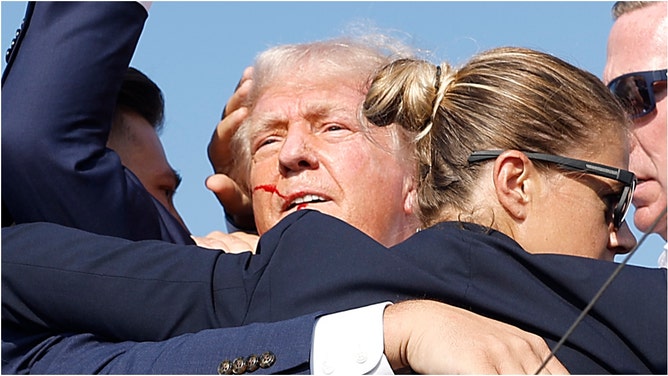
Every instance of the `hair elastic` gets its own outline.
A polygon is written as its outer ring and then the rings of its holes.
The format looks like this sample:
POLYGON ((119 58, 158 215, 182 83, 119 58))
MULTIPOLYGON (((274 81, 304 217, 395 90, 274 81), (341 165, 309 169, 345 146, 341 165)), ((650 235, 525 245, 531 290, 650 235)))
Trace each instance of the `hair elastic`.
MULTIPOLYGON (((424 128, 417 137, 417 140, 421 140, 424 136, 430 135, 431 130, 433 126, 435 116, 437 111, 440 104, 438 99, 441 79, 442 69, 440 65, 436 65, 436 70, 434 87, 435 91, 434 98, 432 105, 432 112, 428 121, 424 128)), ((433 149, 431 143, 431 137, 429 137, 426 148, 427 147, 429 151, 428 169, 422 179, 427 179, 431 174, 433 160, 434 158, 433 153, 433 149)))

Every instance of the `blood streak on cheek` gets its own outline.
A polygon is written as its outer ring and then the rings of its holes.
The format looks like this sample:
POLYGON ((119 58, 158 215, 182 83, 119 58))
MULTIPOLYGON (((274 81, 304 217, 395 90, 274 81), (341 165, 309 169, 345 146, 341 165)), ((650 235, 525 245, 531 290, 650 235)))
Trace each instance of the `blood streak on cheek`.
MULTIPOLYGON (((275 185, 259 185, 255 187, 254 186, 253 191, 257 191, 259 190, 275 194, 286 201, 292 201, 292 199, 280 193, 277 189, 275 185)), ((306 208, 308 204, 309 203, 302 203, 297 205, 296 210, 300 210, 306 208)))
POLYGON ((287 199, 287 197, 281 194, 277 189, 275 185, 259 185, 255 187, 254 186, 253 191, 256 191, 261 190, 269 193, 273 193, 284 199, 287 199))

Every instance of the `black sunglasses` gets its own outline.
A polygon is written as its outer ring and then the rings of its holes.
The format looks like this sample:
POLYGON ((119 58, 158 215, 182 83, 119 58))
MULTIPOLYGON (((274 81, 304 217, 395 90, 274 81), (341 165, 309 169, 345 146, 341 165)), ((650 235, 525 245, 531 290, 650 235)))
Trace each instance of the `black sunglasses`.
MULTIPOLYGON (((624 188, 619 195, 619 199, 614 203, 614 208, 612 208, 612 217, 613 225, 616 230, 620 228, 631 205, 632 197, 636 187, 637 180, 634 174, 630 171, 591 162, 548 154, 528 152, 523 152, 529 159, 547 162, 554 163, 565 169, 582 172, 602 177, 613 179, 624 184, 624 188)), ((469 164, 497 158, 504 150, 486 150, 484 151, 476 151, 471 154, 468 159, 469 164)))
POLYGON ((654 87, 654 82, 667 81, 667 69, 661 70, 636 72, 625 74, 614 79, 608 84, 608 88, 617 96, 633 118, 638 118, 646 115, 652 112, 656 107, 656 103, 654 87))

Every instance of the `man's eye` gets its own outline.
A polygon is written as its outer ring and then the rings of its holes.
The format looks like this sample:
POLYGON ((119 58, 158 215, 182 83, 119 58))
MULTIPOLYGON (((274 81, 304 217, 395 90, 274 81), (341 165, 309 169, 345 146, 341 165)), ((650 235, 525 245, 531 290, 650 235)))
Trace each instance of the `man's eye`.
POLYGON ((345 128, 338 124, 330 124, 325 127, 325 131, 335 131, 342 130, 345 128))
POLYGON ((279 138, 275 136, 270 136, 272 137, 267 137, 260 139, 258 139, 254 144, 254 148, 253 146, 254 151, 256 151, 262 148, 273 144, 278 142, 279 138))
POLYGON ((277 140, 276 138, 269 138, 264 140, 263 140, 260 145, 261 146, 266 146, 274 143, 278 141, 277 140))
POLYGON ((328 124, 323 124, 325 125, 321 128, 326 132, 335 131, 345 130, 349 128, 339 123, 326 123, 328 124))

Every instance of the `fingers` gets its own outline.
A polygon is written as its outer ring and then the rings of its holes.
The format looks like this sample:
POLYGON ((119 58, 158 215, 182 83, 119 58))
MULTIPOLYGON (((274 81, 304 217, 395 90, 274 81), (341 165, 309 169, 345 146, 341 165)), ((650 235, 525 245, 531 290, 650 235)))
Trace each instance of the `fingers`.
MULTIPOLYGON (((488 360, 489 372, 497 374, 535 374, 543 363, 550 355, 550 350, 543 338, 508 324, 496 321, 488 318, 484 318, 493 330, 487 338, 481 337, 476 340, 479 344, 485 344, 483 357, 488 360)), ((541 370, 540 374, 568 374, 567 369, 554 357, 549 361, 547 366, 541 370)), ((483 317, 479 317, 482 329, 482 321, 483 317)))
POLYGON ((239 232, 229 234, 218 231, 214 231, 203 237, 191 236, 198 246, 210 249, 222 250, 228 253, 233 253, 250 252, 254 253, 256 248, 259 237, 256 235, 239 232))
POLYGON ((569 374, 569 372, 556 356, 550 356, 550 350, 548 349, 542 352, 542 348, 539 348, 540 353, 539 356, 541 360, 539 365, 534 369, 529 371, 533 374, 549 374, 554 375, 558 374, 562 375, 569 374), (540 368, 548 357, 549 360, 542 369, 540 368))
POLYGON ((232 138, 248 114, 248 110, 245 106, 232 112, 217 124, 208 147, 208 157, 215 173, 229 173, 232 166, 233 159, 231 153, 230 144, 232 138))
MULTIPOLYGON (((494 367, 494 373, 501 374, 536 374, 542 364, 550 355, 550 349, 542 338, 531 333, 525 332, 515 327, 499 322, 494 322, 498 327, 494 338, 487 348, 490 365, 494 367)), ((540 374, 568 374, 567 369, 559 362, 557 358, 553 357, 541 371, 540 374)))
POLYGON ((216 174, 207 179, 206 185, 215 195, 225 210, 227 216, 236 227, 250 230, 255 228, 251 200, 232 179, 225 175, 231 172, 233 157, 231 153, 230 144, 233 136, 248 115, 248 109, 244 106, 252 87, 253 67, 248 67, 244 71, 235 91, 228 101, 223 114, 223 119, 217 124, 208 147, 208 153, 209 159, 216 174))
POLYGON ((256 249, 259 241, 259 236, 256 234, 252 233, 248 233, 240 231, 239 231, 229 234, 229 235, 233 236, 248 245, 254 254, 256 249))
POLYGON ((207 178, 205 184, 209 190, 213 192, 223 207, 228 217, 231 217, 236 227, 246 229, 254 229, 254 219, 252 207, 252 200, 241 189, 234 180, 223 174, 215 174, 207 178))
POLYGON ((251 200, 232 179, 225 175, 221 174, 215 174, 209 177, 208 177, 205 183, 207 188, 214 193, 227 213, 244 214, 242 215, 252 214, 251 200))
POLYGON ((235 91, 232 96, 227 103, 223 114, 223 118, 229 116, 231 112, 232 112, 240 108, 248 97, 249 92, 252 85, 252 79, 253 67, 247 67, 244 71, 240 80, 235 89, 235 91))
POLYGON ((227 103, 225 107, 222 120, 217 125, 214 131, 208 147, 208 153, 209 159, 215 172, 222 173, 228 173, 231 166, 230 142, 233 136, 248 114, 248 109, 244 106, 251 90, 253 81, 252 76, 253 68, 249 67, 244 72, 235 91, 227 103))
MULTIPOLYGON (((570 374, 565 367, 556 357, 552 357, 548 362, 544 369, 538 374, 564 375, 570 374)), ((532 372, 535 374, 535 371, 532 372)))
POLYGON ((544 339, 539 336, 522 330, 513 326, 506 324, 507 328, 512 330, 526 342, 529 348, 525 351, 518 352, 518 356, 525 354, 532 354, 533 358, 532 362, 525 365, 525 373, 530 374, 536 374, 546 359, 550 359, 539 373, 540 374, 569 374, 568 370, 565 367, 555 356, 551 356, 551 350, 547 345, 544 339))
POLYGON ((208 249, 225 251, 230 248, 224 241, 217 239, 211 239, 204 236, 199 236, 191 235, 191 237, 195 242, 196 245, 202 248, 206 248, 208 249))

